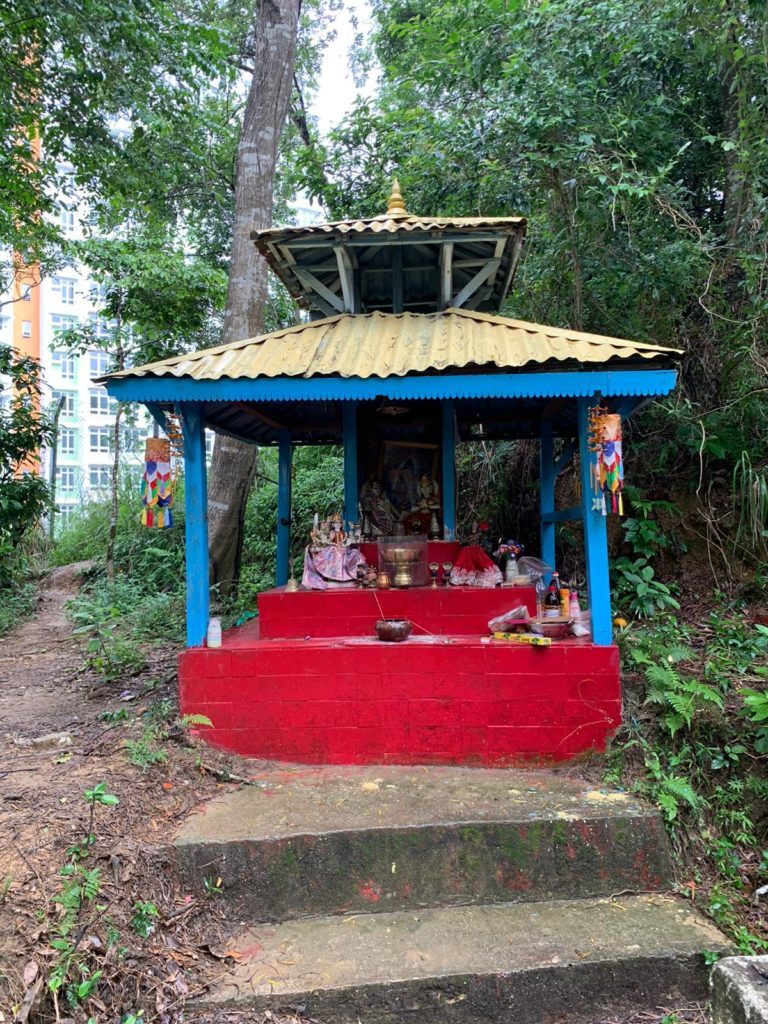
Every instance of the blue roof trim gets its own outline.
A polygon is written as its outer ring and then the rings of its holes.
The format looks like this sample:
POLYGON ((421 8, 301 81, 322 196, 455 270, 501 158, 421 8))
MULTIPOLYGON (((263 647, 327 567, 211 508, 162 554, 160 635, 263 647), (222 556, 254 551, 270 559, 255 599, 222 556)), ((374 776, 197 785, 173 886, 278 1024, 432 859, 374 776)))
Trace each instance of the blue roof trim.
POLYGON ((677 376, 676 371, 650 369, 474 375, 451 375, 377 378, 281 378, 200 380, 168 377, 119 378, 106 381, 107 393, 121 401, 156 402, 186 402, 356 400, 374 399, 378 396, 402 399, 587 397, 597 393, 609 396, 655 396, 667 394, 673 390, 677 376))

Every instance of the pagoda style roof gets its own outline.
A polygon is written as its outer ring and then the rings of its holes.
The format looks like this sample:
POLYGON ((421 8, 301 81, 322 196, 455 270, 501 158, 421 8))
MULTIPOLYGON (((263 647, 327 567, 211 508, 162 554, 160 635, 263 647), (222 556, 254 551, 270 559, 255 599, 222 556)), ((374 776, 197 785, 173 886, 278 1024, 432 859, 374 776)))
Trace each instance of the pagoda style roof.
POLYGON ((202 381, 329 377, 367 379, 465 371, 469 368, 484 368, 486 372, 519 371, 533 364, 549 364, 552 369, 577 369, 621 361, 622 365, 669 364, 681 350, 450 308, 440 313, 425 314, 376 312, 356 315, 345 314, 306 323, 256 337, 131 368, 99 379, 104 382, 128 378, 183 378, 202 381))
POLYGON ((371 218, 255 230, 250 234, 260 252, 299 303, 326 316, 342 313, 391 312, 432 312, 455 306, 493 312, 499 311, 510 289, 527 223, 524 217, 475 217, 451 218, 417 216, 407 211, 396 180, 384 214, 371 218))

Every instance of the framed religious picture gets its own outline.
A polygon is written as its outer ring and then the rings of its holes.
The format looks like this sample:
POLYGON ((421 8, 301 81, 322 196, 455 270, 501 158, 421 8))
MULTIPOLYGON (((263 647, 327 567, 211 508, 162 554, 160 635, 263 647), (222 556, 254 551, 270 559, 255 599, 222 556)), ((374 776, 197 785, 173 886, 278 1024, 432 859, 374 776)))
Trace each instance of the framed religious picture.
POLYGON ((437 482, 439 445, 398 441, 383 441, 381 450, 379 470, 379 478, 392 505, 400 512, 409 512, 419 506, 429 486, 424 477, 431 483, 432 494, 428 504, 441 505, 437 482))

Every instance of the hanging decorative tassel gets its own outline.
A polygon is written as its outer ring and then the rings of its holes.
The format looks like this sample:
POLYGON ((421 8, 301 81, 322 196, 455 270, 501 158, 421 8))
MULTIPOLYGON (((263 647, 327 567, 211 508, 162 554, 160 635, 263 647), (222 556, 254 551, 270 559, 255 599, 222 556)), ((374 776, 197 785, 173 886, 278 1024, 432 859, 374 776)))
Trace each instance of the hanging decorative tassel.
POLYGON ((622 430, 621 417, 617 414, 605 413, 600 418, 600 449, 598 455, 598 483, 603 496, 604 508, 603 514, 606 514, 606 498, 610 497, 610 507, 613 514, 623 515, 622 493, 624 478, 624 469, 622 443, 622 430))
POLYGON ((168 438, 148 438, 145 445, 145 465, 141 485, 141 496, 143 507, 141 515, 141 524, 149 528, 170 528, 173 524, 171 508, 173 503, 176 481, 171 468, 171 446, 168 438))

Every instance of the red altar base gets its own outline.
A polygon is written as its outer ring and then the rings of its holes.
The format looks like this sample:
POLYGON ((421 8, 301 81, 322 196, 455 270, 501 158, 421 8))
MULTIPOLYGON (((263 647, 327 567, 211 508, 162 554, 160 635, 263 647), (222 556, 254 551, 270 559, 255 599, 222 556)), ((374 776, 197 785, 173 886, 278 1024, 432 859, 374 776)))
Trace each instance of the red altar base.
POLYGON ((532 764, 566 760, 589 751, 601 751, 621 720, 618 650, 573 639, 556 642, 549 648, 533 648, 487 638, 487 619, 522 602, 535 608, 532 588, 475 589, 459 588, 376 591, 344 590, 286 593, 282 587, 259 596, 260 620, 226 632, 221 649, 192 648, 179 655, 181 713, 207 714, 215 727, 200 730, 207 741, 242 755, 314 764, 445 763, 476 765, 532 764), (416 625, 412 638, 402 644, 383 643, 371 638, 380 607, 386 616, 408 616, 416 625))

